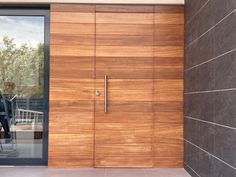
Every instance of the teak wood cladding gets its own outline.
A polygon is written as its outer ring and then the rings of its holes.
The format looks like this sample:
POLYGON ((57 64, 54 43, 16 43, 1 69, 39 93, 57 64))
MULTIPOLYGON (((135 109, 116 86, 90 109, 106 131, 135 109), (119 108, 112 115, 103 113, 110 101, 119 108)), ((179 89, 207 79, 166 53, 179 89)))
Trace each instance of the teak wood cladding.
POLYGON ((181 167, 183 159, 182 136, 182 124, 183 58, 183 6, 106 5, 51 4, 51 29, 50 92, 49 141, 49 166, 62 167, 69 167, 73 166, 80 167, 181 167), (108 77, 108 113, 104 114, 104 82, 103 78, 106 73, 108 77), (95 96, 95 90, 100 90, 101 96, 95 96))
MULTIPOLYGON (((132 28, 126 28, 126 34, 119 34, 110 32, 110 34, 96 34, 96 90, 100 90, 103 94, 103 76, 108 74, 108 113, 103 112, 103 95, 96 97, 95 102, 95 167, 153 167, 153 162, 152 158, 153 154, 153 106, 152 108, 153 97, 153 35, 144 35, 143 33, 132 35, 132 28), (144 119, 140 122, 133 116, 140 112, 144 117, 151 117, 148 119, 144 119), (128 119, 126 120, 136 119, 136 122, 125 122, 121 117, 128 119), (99 114, 98 118, 106 120, 105 122, 97 122, 97 114, 99 114), (115 85, 118 83, 122 83, 122 85, 115 85), (144 87, 146 83, 148 86, 144 87)), ((153 10, 147 13, 137 12, 129 12, 119 8, 112 8, 108 11, 105 7, 98 6, 102 12, 96 12, 96 31, 101 31, 109 24, 121 28, 125 25, 134 25, 138 28, 147 28, 151 28, 149 32, 154 33, 153 23, 154 17, 153 10)))
POLYGON ((155 47, 154 58, 154 109, 155 114, 154 131, 154 167, 183 167, 183 116, 182 114, 183 110, 183 49, 184 45, 183 28, 184 30, 183 22, 184 20, 183 7, 159 6, 155 6, 155 18, 154 22, 155 28, 155 32, 154 36, 155 40, 154 49, 155 47))
POLYGON ((95 5, 88 6, 74 5, 69 5, 51 4, 51 38, 50 83, 50 105, 49 138, 49 158, 48 162, 49 166, 68 167, 74 166, 85 167, 92 167, 94 163, 94 82, 95 32, 95 5))

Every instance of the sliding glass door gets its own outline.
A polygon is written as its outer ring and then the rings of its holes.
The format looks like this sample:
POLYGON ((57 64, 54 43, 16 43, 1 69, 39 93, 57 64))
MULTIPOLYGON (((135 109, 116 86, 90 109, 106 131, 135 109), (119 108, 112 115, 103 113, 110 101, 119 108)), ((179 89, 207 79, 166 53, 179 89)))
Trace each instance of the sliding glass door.
POLYGON ((0 164, 11 165, 47 165, 47 147, 48 113, 48 70, 49 56, 49 11, 45 9, 0 9, 0 131, 0 164))

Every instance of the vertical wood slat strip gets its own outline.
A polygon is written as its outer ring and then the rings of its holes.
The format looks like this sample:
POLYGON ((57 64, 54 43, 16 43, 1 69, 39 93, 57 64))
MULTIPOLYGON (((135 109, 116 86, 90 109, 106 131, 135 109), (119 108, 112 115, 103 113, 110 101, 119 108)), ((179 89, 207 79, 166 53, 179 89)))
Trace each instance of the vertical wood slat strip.
POLYGON ((95 28, 95 5, 53 4, 51 6, 51 34, 52 42, 50 47, 51 49, 51 74, 50 78, 51 82, 50 87, 51 97, 50 104, 49 135, 49 166, 58 167, 93 167, 94 144, 93 146, 94 136, 94 61, 95 45, 94 41, 95 37, 95 30, 90 28, 95 28), (67 124, 72 124, 66 128, 67 124), (68 40, 72 39, 71 44, 68 40), (75 41, 81 39, 83 41, 75 41), (58 98, 56 94, 60 94, 58 98))
POLYGON ((181 92, 183 93, 182 76, 179 72, 183 70, 183 27, 183 6, 155 6, 155 22, 154 20, 155 28, 155 65, 154 67, 156 72, 155 75, 155 107, 155 151, 154 155, 155 161, 154 167, 183 167, 183 144, 182 146, 183 138, 183 123, 181 114, 182 112, 183 95, 182 93, 181 98, 177 95, 181 92), (174 30, 174 34, 170 32, 174 30))

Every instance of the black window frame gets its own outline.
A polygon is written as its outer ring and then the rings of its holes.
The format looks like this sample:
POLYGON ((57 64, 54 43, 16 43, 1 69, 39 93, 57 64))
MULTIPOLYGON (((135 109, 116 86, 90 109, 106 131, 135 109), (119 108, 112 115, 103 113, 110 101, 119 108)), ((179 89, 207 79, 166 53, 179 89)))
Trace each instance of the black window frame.
POLYGON ((50 5, 45 4, 43 5, 30 5, 18 4, 20 5, 14 4, 7 5, 5 4, 0 4, 0 16, 44 16, 44 71, 44 100, 46 100, 44 106, 44 111, 43 132, 43 144, 42 158, 0 158, 0 165, 28 166, 47 166, 48 164, 48 126, 49 120, 48 122, 49 106, 49 83, 50 65, 49 67, 50 61, 50 5))

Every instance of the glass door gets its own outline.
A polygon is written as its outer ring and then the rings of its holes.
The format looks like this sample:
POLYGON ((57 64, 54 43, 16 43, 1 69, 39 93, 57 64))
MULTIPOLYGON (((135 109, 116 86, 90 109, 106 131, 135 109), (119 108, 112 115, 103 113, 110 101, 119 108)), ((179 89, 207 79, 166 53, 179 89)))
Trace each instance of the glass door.
POLYGON ((47 165, 47 150, 48 104, 48 82, 49 38, 49 11, 42 9, 38 10, 20 9, 0 9, 0 94, 0 164, 9 165, 47 165))

